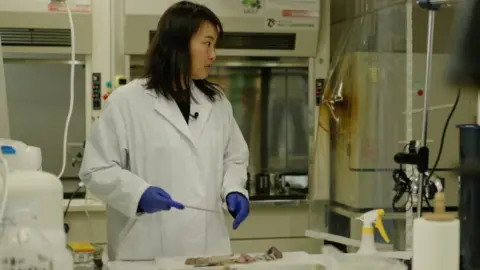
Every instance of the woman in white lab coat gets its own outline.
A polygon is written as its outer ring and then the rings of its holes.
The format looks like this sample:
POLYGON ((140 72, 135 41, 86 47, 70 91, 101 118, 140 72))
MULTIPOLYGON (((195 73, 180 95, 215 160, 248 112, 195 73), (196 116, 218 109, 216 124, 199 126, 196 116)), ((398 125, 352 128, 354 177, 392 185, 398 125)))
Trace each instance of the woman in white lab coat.
POLYGON ((249 212, 248 194, 245 188, 249 155, 247 145, 233 116, 231 105, 220 89, 206 80, 209 70, 215 59, 215 44, 222 35, 222 26, 215 14, 206 7, 188 2, 178 2, 169 8, 160 19, 156 34, 147 53, 145 79, 135 80, 113 92, 106 103, 101 116, 95 124, 87 141, 80 176, 87 189, 107 204, 108 240, 108 255, 110 260, 151 260, 157 257, 222 255, 231 253, 229 236, 222 209, 224 202, 233 218, 233 229, 237 228, 246 218, 249 212), (220 213, 195 210, 185 206, 191 206, 214 210, 220 213))

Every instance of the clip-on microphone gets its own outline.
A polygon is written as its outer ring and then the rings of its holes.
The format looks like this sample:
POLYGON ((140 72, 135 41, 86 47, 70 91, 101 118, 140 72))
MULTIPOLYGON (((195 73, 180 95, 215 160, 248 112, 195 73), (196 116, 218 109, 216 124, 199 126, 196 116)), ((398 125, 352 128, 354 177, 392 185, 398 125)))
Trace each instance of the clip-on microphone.
POLYGON ((197 112, 193 113, 195 114, 190 114, 191 117, 195 120, 197 120, 198 116, 199 118, 199 113, 197 112))

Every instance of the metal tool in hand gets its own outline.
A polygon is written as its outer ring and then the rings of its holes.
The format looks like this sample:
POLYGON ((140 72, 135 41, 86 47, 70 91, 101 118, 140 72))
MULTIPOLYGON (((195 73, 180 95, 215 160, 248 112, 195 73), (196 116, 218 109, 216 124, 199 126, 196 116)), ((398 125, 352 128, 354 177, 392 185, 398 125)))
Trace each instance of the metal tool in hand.
POLYGON ((220 212, 216 210, 210 209, 199 207, 183 204, 185 208, 201 211, 209 212, 217 214, 220 214, 220 212))

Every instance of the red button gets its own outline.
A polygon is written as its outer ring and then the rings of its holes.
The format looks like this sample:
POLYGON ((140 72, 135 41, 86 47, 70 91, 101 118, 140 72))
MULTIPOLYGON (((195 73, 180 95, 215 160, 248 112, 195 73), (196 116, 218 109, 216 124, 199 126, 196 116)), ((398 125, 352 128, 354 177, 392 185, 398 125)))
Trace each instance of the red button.
POLYGON ((417 92, 418 95, 421 96, 423 95, 423 90, 421 89, 420 88, 417 92))

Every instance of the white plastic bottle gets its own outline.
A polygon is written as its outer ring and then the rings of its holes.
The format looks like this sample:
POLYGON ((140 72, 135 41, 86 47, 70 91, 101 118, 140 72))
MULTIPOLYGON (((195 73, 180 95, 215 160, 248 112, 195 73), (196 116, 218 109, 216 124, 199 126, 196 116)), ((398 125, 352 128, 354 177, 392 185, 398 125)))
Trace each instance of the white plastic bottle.
POLYGON ((375 246, 374 231, 373 223, 379 231, 383 239, 388 243, 390 242, 383 225, 382 218, 384 214, 384 209, 375 209, 377 210, 372 210, 368 212, 357 218, 363 222, 361 242, 360 247, 357 253, 360 254, 372 254, 378 252, 375 246))

